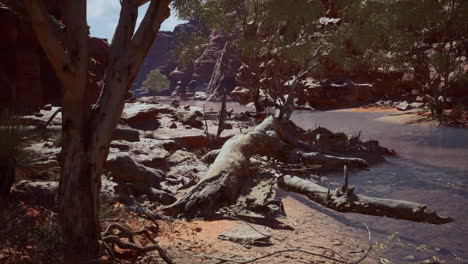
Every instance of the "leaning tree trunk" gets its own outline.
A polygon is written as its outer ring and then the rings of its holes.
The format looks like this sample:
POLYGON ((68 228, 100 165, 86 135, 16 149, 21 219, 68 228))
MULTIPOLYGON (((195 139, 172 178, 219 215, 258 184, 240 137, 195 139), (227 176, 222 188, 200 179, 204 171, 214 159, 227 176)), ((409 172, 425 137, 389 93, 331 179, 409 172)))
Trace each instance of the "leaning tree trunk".
POLYGON ((46 8, 41 0, 23 0, 24 6, 31 19, 31 23, 37 38, 63 86, 63 117, 62 124, 63 144, 61 165, 63 169, 58 191, 59 217, 65 241, 65 263, 84 263, 97 257, 99 252, 100 226, 98 216, 100 180, 100 173, 107 156, 111 138, 119 120, 125 103, 125 97, 147 52, 152 45, 161 24, 169 15, 170 0, 151 1, 147 0, 121 0, 121 9, 119 21, 110 48, 104 83, 98 102, 92 108, 86 101, 88 78, 88 27, 86 21, 86 0, 65 1, 63 5, 63 21, 67 29, 58 34, 52 25, 57 22, 50 18, 46 8), (138 7, 148 2, 151 2, 139 27, 135 32, 135 27, 138 14, 138 7))

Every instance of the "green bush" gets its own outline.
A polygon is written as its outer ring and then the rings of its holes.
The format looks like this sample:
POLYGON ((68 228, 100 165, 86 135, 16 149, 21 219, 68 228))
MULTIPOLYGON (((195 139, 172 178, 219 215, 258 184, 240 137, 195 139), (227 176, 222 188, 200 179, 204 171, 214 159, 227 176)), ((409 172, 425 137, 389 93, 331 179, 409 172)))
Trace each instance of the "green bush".
POLYGON ((143 87, 154 94, 160 94, 170 89, 170 83, 167 77, 158 70, 152 70, 147 76, 146 80, 143 83, 143 87))

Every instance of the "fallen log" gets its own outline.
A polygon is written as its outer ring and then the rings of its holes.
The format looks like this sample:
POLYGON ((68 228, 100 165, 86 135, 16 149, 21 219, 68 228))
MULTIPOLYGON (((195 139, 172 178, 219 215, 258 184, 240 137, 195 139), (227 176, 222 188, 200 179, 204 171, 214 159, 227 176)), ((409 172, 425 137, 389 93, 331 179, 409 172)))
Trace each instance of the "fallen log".
POLYGON ((435 212, 431 212, 427 210, 427 206, 422 204, 401 200, 382 199, 355 194, 353 188, 344 187, 337 190, 331 190, 322 186, 295 176, 284 175, 278 179, 278 185, 286 190, 295 192, 306 196, 311 200, 333 210, 344 213, 349 212, 377 216, 383 216, 391 218, 434 224, 446 224, 454 221, 454 219, 449 217, 441 217, 435 212))
POLYGON ((172 205, 162 208, 163 211, 171 215, 176 215, 183 214, 187 216, 205 215, 225 205, 229 205, 235 202, 239 196, 243 183, 247 181, 250 175, 249 166, 249 160, 254 155, 275 156, 287 147, 278 138, 273 131, 257 131, 255 130, 248 133, 237 135, 227 141, 220 150, 215 160, 208 170, 203 179, 172 205))

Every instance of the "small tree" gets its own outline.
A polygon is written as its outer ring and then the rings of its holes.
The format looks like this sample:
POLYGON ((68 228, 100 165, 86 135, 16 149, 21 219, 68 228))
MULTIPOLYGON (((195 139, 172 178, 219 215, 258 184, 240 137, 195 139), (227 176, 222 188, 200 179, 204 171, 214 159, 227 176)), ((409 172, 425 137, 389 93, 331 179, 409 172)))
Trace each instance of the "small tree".
POLYGON ((146 80, 143 83, 143 87, 153 94, 161 94, 169 90, 170 88, 170 83, 166 75, 162 74, 159 70, 156 69, 151 71, 150 72, 147 76, 146 80))

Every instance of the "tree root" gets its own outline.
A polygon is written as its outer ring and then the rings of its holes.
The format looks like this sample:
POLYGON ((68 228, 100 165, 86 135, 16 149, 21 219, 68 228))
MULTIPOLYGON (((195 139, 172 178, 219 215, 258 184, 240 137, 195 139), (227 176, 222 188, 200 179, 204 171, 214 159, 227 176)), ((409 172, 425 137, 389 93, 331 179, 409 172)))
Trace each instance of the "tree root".
POLYGON ((168 255, 164 249, 160 247, 157 243, 151 236, 145 228, 139 231, 133 232, 129 229, 119 224, 114 223, 114 224, 109 225, 105 231, 101 233, 101 242, 114 260, 116 260, 113 250, 114 245, 116 245, 122 249, 129 249, 134 251, 138 254, 144 254, 151 251, 157 250, 161 258, 168 264, 175 264, 172 260, 168 255), (137 235, 143 235, 154 244, 147 246, 140 246, 135 243, 134 238, 137 235), (122 238, 126 238, 128 242, 121 240, 122 238), (114 232, 118 230, 118 233, 114 232))

